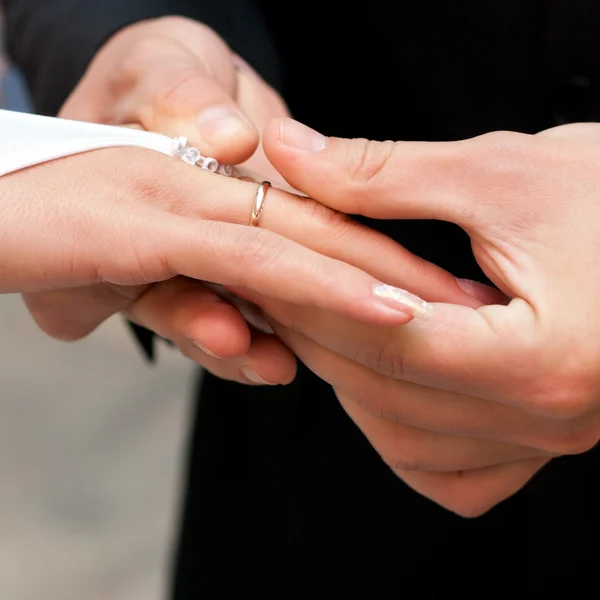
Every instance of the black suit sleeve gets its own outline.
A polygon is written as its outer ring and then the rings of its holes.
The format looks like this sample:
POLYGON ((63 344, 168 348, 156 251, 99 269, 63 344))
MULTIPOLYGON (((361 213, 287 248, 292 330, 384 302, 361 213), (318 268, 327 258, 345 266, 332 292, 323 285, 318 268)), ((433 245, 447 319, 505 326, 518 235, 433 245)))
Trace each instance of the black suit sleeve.
MULTIPOLYGON (((261 14, 257 0, 5 0, 8 47, 11 57, 22 70, 30 88, 36 110, 43 114, 55 115, 85 71, 98 49, 115 33, 127 25, 146 19, 176 14, 200 21, 211 27, 225 39, 232 49, 242 56, 275 87, 280 89, 279 64, 267 28, 261 14)), ((132 324, 136 338, 150 360, 154 354, 154 333, 132 324)))
POLYGON ((275 87, 279 87, 278 64, 277 56, 259 6, 259 0, 4 0, 9 54, 23 71, 29 85, 37 111, 46 114, 55 114, 80 79, 96 52, 110 36, 125 26, 145 19, 177 14, 203 22, 215 30, 242 56, 275 87))

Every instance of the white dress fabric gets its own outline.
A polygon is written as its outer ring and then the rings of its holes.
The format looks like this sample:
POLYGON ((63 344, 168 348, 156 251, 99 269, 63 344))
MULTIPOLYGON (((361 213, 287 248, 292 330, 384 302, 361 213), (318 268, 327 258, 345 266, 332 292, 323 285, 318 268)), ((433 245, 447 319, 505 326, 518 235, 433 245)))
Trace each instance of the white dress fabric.
POLYGON ((201 156, 196 149, 188 147, 186 138, 173 139, 164 135, 135 129, 83 122, 10 111, 0 109, 0 176, 52 160, 103 148, 118 147, 135 147, 149 149, 170 156, 177 156, 189 164, 196 164, 208 170, 230 175, 232 169, 228 166, 220 166, 214 159, 201 156))

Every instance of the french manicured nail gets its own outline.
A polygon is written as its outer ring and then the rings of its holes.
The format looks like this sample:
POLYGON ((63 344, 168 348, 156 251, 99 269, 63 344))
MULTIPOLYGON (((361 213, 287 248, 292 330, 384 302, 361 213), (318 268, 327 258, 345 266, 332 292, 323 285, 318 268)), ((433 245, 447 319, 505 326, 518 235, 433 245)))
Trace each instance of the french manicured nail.
POLYGON ((232 108, 225 106, 210 107, 200 114, 197 122, 200 133, 203 139, 209 141, 217 140, 223 137, 233 137, 248 131, 252 127, 245 117, 238 111, 232 108))
POLYGON ((197 340, 191 340, 192 345, 208 355, 216 359, 223 360, 224 360, 223 357, 218 356, 206 348, 206 346, 199 341, 197 340))
POLYGON ((327 144, 327 138, 321 134, 307 126, 291 119, 283 119, 280 124, 279 139, 282 144, 304 151, 317 152, 323 150, 327 144))
POLYGON ((419 297, 405 290, 384 284, 376 284, 373 289, 373 294, 377 297, 384 301, 386 305, 395 308, 400 309, 416 316, 423 316, 429 313, 433 310, 433 306, 419 297))
POLYGON ((276 385, 276 384, 269 382, 265 380, 252 369, 249 367, 242 367, 241 370, 242 373, 245 378, 254 383, 262 385, 276 385))

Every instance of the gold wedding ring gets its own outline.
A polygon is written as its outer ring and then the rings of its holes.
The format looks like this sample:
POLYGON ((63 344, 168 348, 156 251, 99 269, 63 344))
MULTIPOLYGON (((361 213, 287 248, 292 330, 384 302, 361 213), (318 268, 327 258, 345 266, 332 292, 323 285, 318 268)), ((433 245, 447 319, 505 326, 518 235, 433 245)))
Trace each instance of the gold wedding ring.
POLYGON ((267 192, 271 186, 271 183, 267 181, 263 181, 259 186, 254 201, 250 222, 250 226, 255 227, 259 227, 261 215, 263 210, 267 192))

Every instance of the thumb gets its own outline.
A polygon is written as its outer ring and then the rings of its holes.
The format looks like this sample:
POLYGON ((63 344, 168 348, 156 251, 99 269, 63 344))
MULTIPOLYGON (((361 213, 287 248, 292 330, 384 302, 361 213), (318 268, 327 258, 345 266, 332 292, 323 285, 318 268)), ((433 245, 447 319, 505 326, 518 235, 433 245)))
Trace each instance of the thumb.
POLYGON ((208 28, 176 20, 163 32, 156 28, 164 23, 156 23, 149 31, 140 29, 133 38, 124 40, 117 36, 99 55, 76 90, 63 109, 63 115, 70 118, 108 122, 114 124, 138 123, 145 129, 174 137, 184 135, 204 154, 213 156, 221 162, 238 163, 250 157, 258 146, 260 135, 236 104, 237 80, 231 52, 222 40, 208 28))
POLYGON ((465 214, 473 214, 468 186, 469 156, 476 144, 469 141, 439 143, 425 142, 380 142, 358 139, 329 138, 291 119, 273 119, 266 127, 263 137, 263 146, 268 159, 290 185, 323 204, 347 214, 360 214, 377 219, 435 219, 453 222, 465 227, 471 224, 464 221, 465 214))
POLYGON ((138 122, 147 130, 158 132, 174 137, 184 135, 204 154, 215 156, 220 162, 239 163, 250 157, 258 147, 259 137, 256 129, 238 107, 232 95, 220 81, 189 57, 174 55, 165 60, 165 68, 139 72, 138 87, 122 104, 120 117, 127 122, 138 122))

